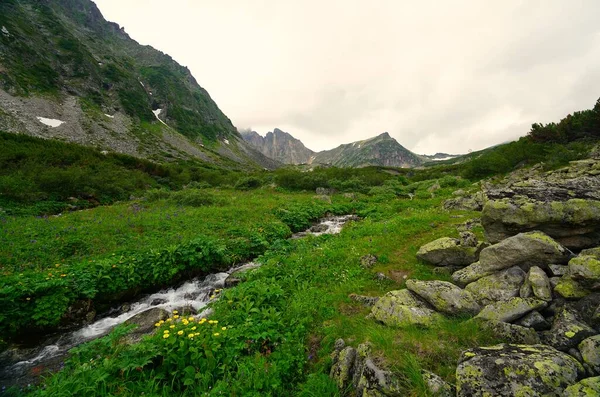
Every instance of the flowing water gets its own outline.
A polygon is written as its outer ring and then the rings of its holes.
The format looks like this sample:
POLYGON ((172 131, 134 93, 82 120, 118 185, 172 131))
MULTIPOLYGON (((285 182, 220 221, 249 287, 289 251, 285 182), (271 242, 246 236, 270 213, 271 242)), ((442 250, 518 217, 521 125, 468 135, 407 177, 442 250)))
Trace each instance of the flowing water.
MULTIPOLYGON (((257 267, 259 265, 251 262, 231 269, 227 272, 211 274, 205 277, 193 279, 185 282, 178 287, 166 289, 143 297, 123 310, 125 305, 111 310, 103 317, 92 323, 72 332, 51 335, 42 343, 34 347, 17 347, 11 348, 0 354, 0 393, 9 385, 27 386, 29 382, 33 382, 38 374, 44 370, 60 369, 68 350, 80 344, 108 334, 114 327, 149 309, 160 308, 169 311, 186 307, 192 307, 201 317, 204 309, 216 289, 223 289, 226 279, 233 273, 257 267)), ((309 235, 335 234, 340 232, 346 222, 357 219, 354 215, 326 217, 306 231, 294 234, 291 238, 299 238, 309 235)))

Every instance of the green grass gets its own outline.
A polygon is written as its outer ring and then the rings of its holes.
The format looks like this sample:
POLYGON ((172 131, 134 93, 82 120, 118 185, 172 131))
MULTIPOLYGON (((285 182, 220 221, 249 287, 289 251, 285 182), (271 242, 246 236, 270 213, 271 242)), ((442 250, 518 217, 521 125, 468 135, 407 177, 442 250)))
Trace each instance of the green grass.
MULTIPOLYGON (((367 341, 373 344, 374 355, 401 375, 407 395, 426 395, 420 373, 421 368, 432 370, 451 382, 459 353, 466 348, 495 342, 488 334, 461 319, 449 319, 433 329, 397 329, 386 327, 365 318, 369 310, 348 298, 349 293, 381 295, 390 290, 402 288, 402 281, 379 281, 374 276, 376 272, 404 271, 410 277, 429 279, 435 277, 430 267, 416 260, 414 253, 420 244, 445 235, 456 235, 455 225, 465 221, 471 214, 450 213, 440 209, 443 198, 449 196, 451 188, 446 188, 429 198, 379 200, 376 196, 359 196, 352 206, 366 219, 348 225, 340 235, 276 242, 259 260, 264 264, 261 268, 246 275, 243 283, 222 293, 219 300, 212 303, 215 318, 227 329, 215 337, 216 326, 200 330, 195 339, 179 343, 177 337, 164 339, 161 332, 132 347, 119 343, 119 334, 78 348, 64 370, 46 381, 43 389, 35 390, 34 395, 145 395, 318 396, 336 396, 340 393, 328 377, 330 362, 329 355, 337 338, 344 338, 352 347, 367 341), (381 261, 374 269, 367 270, 360 267, 360 256, 375 253, 381 261)), ((215 199, 229 201, 206 212, 206 207, 190 209, 186 217, 208 223, 205 230, 212 230, 217 223, 228 224, 237 216, 220 219, 222 206, 256 208, 256 202, 262 203, 248 222, 266 221, 265 214, 285 214, 301 211, 312 198, 308 195, 293 195, 259 190, 250 192, 228 191, 211 191, 215 199), (287 211, 277 211, 277 207, 285 204, 287 211)), ((157 201, 156 213, 161 213, 163 202, 157 201)), ((113 214, 122 213, 125 207, 118 207, 113 214)), ((170 224, 177 225, 179 221, 171 219, 170 224)), ((180 323, 174 331, 185 328, 180 323)))

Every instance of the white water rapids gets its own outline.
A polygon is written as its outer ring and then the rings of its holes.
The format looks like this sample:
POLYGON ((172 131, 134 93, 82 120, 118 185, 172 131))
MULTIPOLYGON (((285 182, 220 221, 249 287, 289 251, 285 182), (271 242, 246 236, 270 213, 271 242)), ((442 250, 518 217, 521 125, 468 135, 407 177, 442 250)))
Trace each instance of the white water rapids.
MULTIPOLYGON (((144 297, 129 306, 128 310, 113 310, 114 315, 109 314, 102 318, 73 332, 51 336, 43 343, 36 347, 19 349, 15 348, 7 350, 0 355, 0 386, 7 384, 14 384, 17 379, 31 377, 30 370, 45 363, 63 359, 68 350, 80 344, 108 334, 114 327, 147 310, 154 308, 160 308, 170 311, 187 307, 191 307, 202 317, 202 311, 209 302, 216 289, 222 289, 228 276, 236 272, 260 266, 251 262, 231 269, 227 272, 211 274, 203 278, 197 278, 185 282, 177 288, 168 288, 144 297)), ((295 233, 291 238, 298 238, 310 235, 334 234, 339 233, 346 222, 357 218, 353 215, 326 217, 317 224, 303 232, 295 233)))

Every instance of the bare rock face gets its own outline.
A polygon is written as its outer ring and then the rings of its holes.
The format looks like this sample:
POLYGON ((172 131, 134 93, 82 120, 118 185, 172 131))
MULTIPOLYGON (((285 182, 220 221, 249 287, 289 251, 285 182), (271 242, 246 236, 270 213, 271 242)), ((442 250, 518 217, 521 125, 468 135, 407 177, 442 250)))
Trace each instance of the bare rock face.
POLYGON ((487 187, 485 192, 488 199, 482 211, 482 222, 488 240, 493 243, 524 231, 539 230, 549 235, 565 246, 571 249, 579 249, 597 246, 600 242, 600 161, 594 159, 571 162, 568 167, 549 173, 543 173, 539 170, 525 178, 517 173, 506 179, 500 187, 487 187))
POLYGON ((476 242, 474 247, 472 244, 466 245, 461 244, 461 240, 447 237, 443 237, 421 246, 417 254, 418 258, 431 264, 438 266, 465 266, 477 261, 479 254, 479 250, 476 242))
POLYGON ((272 132, 268 132, 265 137, 260 136, 256 131, 242 131, 241 134, 245 141, 247 142, 266 156, 285 164, 299 164, 308 163, 310 158, 316 153, 305 147, 303 143, 288 133, 276 128, 272 132))

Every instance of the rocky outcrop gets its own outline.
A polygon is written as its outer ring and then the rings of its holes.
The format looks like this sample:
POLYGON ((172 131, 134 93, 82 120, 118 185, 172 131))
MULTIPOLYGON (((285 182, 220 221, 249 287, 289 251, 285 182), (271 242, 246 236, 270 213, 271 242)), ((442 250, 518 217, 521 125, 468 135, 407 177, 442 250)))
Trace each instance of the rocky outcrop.
POLYGON ((486 186, 485 193, 488 199, 482 211, 482 223, 485 229, 487 239, 494 243, 521 232, 531 230, 540 230, 552 237, 568 248, 579 249, 600 245, 600 160, 590 159, 571 163, 568 167, 549 173, 544 173, 539 169, 535 170, 525 179, 517 173, 510 176, 499 186, 486 186))
POLYGON ((503 300, 518 296, 526 276, 525 272, 519 266, 515 266, 508 269, 483 277, 478 280, 467 285, 465 289, 471 293, 477 300, 481 304, 486 305, 496 301, 503 300))
POLYGON ((588 378, 566 388, 563 395, 565 397, 592 397, 600 395, 600 376, 596 377, 588 378))
POLYGON ((356 391, 356 395, 365 397, 396 396, 403 396, 400 378, 392 372, 382 368, 371 355, 371 346, 367 343, 359 345, 357 349, 345 345, 344 341, 340 339, 336 343, 336 349, 332 354, 332 366, 330 372, 330 376, 337 385, 340 390, 347 391, 351 386, 356 391))
POLYGON ((578 349, 582 356, 584 363, 588 365, 592 370, 595 374, 600 374, 600 335, 596 335, 585 339, 578 345, 578 349))
POLYGON ((268 132, 264 138, 254 131, 240 131, 243 139, 263 154, 270 158, 285 164, 299 164, 308 163, 310 158, 316 153, 305 147, 303 143, 288 133, 276 128, 272 132, 268 132))
POLYGON ((453 193, 454 197, 445 201, 443 205, 444 209, 449 210, 479 211, 482 210, 485 203, 485 198, 483 192, 479 191, 472 194, 467 193, 461 190, 453 193))
POLYGON ((581 364, 574 358, 567 354, 545 345, 522 345, 505 344, 494 346, 470 349, 462 353, 456 373, 457 387, 457 396, 471 397, 478 396, 562 396, 565 389, 574 384, 584 375, 584 370, 581 364))
POLYGON ((497 302, 490 304, 483 308, 476 318, 485 320, 489 320, 507 322, 511 322, 534 310, 538 310, 546 307, 547 303, 539 299, 531 298, 524 298, 517 297, 506 300, 497 302))

